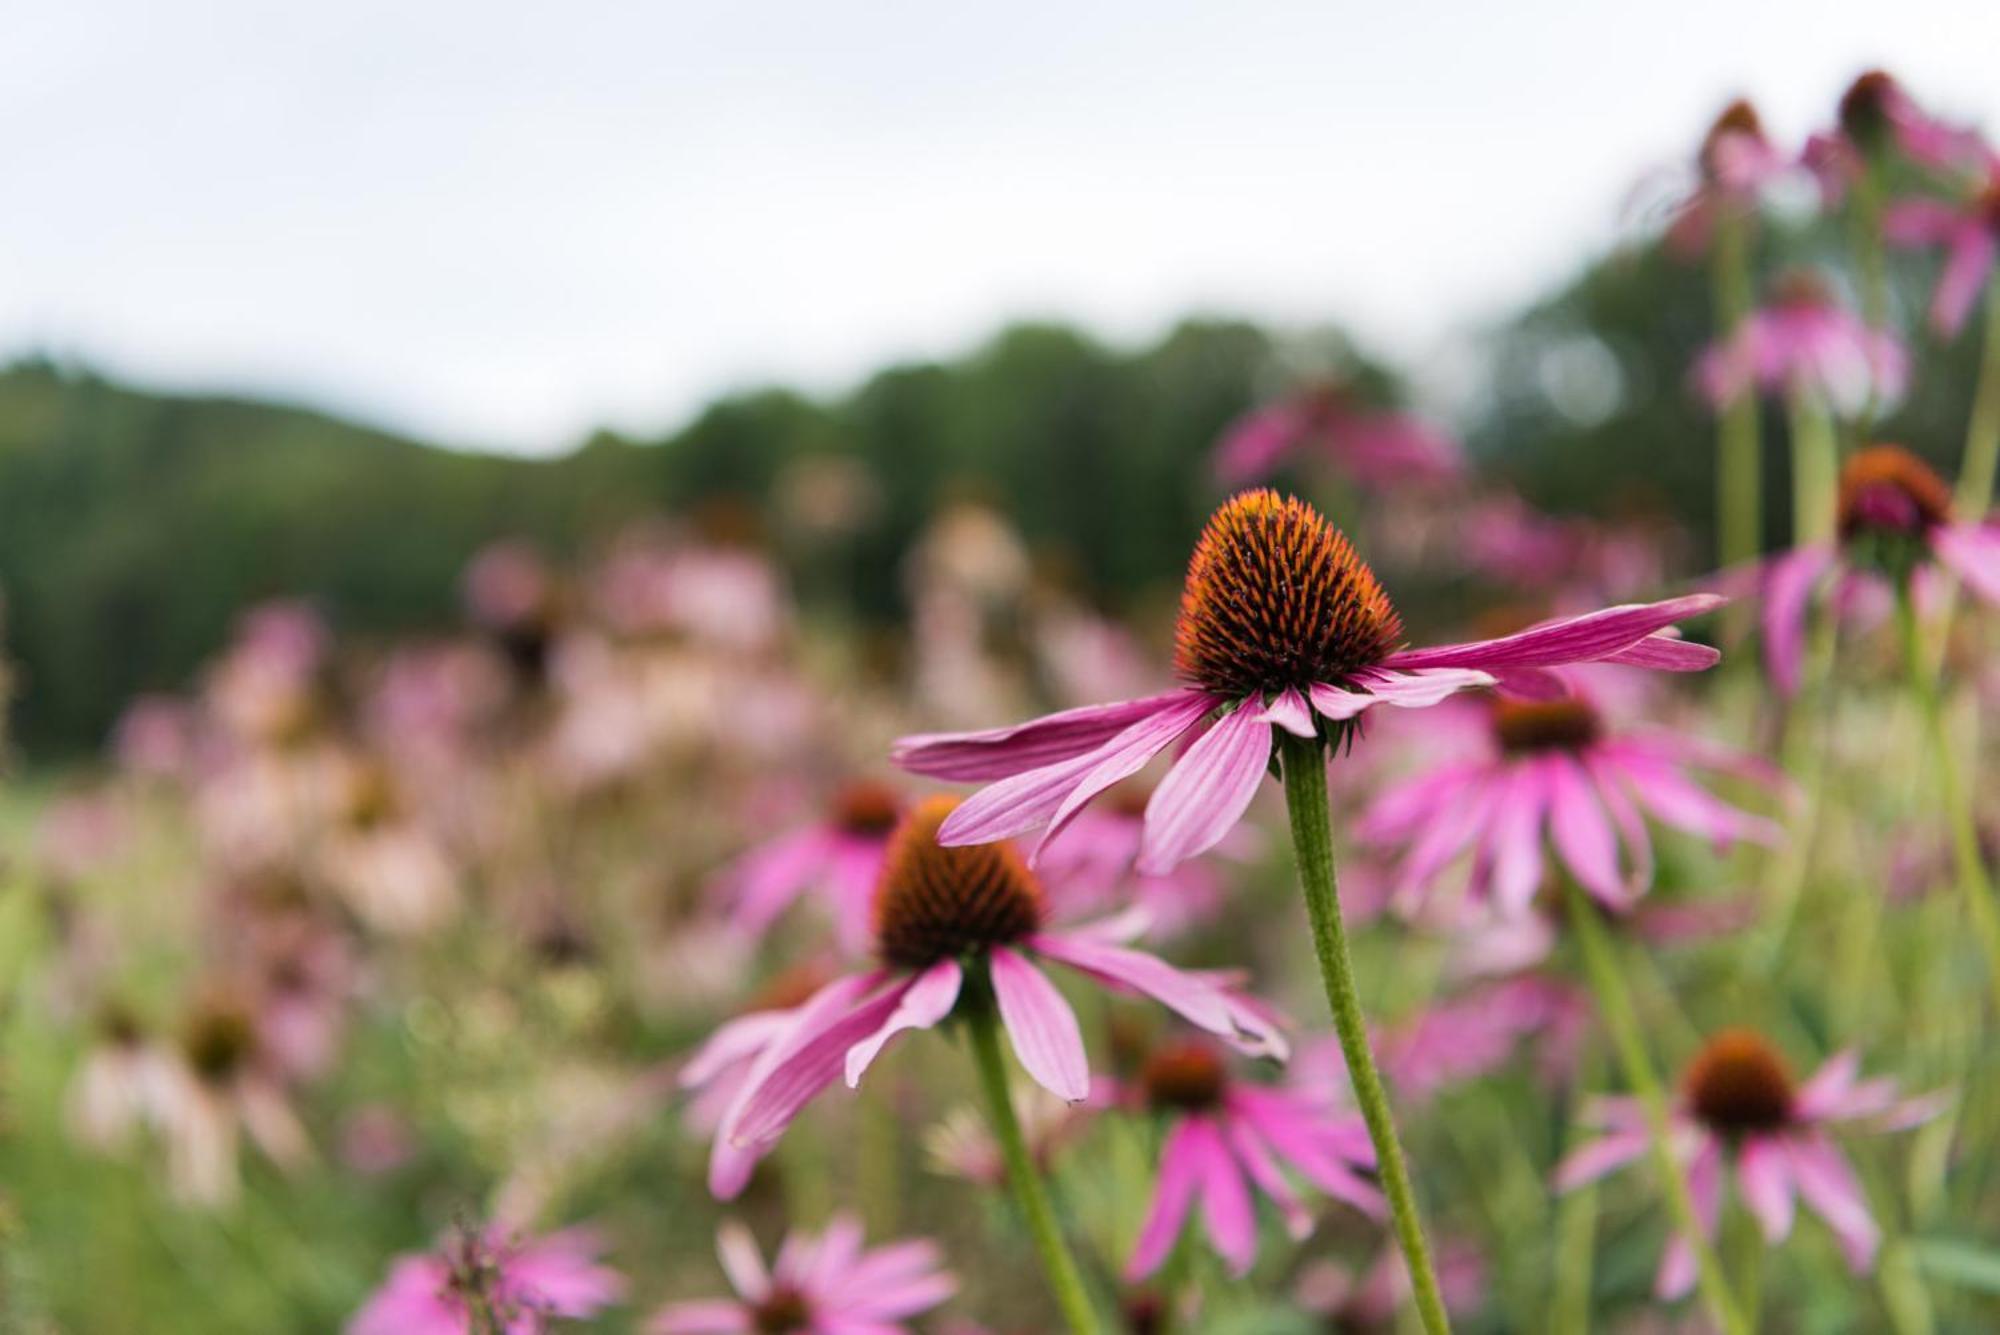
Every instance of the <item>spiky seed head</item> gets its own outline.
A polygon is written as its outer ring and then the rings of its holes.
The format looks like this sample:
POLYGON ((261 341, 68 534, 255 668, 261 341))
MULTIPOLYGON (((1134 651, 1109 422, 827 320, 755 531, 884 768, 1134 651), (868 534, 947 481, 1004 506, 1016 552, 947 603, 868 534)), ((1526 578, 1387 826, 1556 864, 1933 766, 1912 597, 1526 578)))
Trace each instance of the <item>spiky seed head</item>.
POLYGON ((1783 1058, 1763 1036, 1746 1028, 1731 1028, 1714 1034, 1688 1067, 1683 1085, 1689 1108, 1704 1125, 1719 1134, 1731 1137, 1777 1129, 1790 1121, 1794 1091, 1791 1077, 1783 1058))
POLYGON ((1761 119, 1752 104, 1746 99, 1739 98, 1729 103, 1718 115, 1703 139, 1698 156, 1699 163, 1704 174, 1712 179, 1720 175, 1719 153, 1721 144, 1730 137, 1747 138, 1762 142, 1766 137, 1761 119))
POLYGON ((1402 640, 1402 621, 1374 574, 1338 529, 1310 505, 1266 488, 1235 495, 1211 516, 1195 548, 1185 580, 1175 638, 1175 670, 1184 679, 1218 696, 1237 699, 1325 682, 1335 683, 1386 658, 1402 640))
POLYGON ((1882 143, 1890 127, 1890 108, 1899 86, 1893 76, 1880 69, 1872 69, 1856 77, 1842 95, 1838 104, 1838 119, 1844 134, 1857 146, 1871 151, 1882 143))
POLYGON ((1007 842, 951 847, 937 843, 938 829, 958 804, 957 798, 939 795, 924 800, 913 809, 891 837, 874 902, 874 923, 878 949, 885 962, 917 970, 946 959, 1010 943, 1039 930, 1046 912, 1042 887, 1014 847, 1007 842))
POLYGON ((862 778, 850 781, 835 792, 828 805, 830 823, 843 832, 863 837, 878 837, 888 834, 895 826, 901 814, 903 802, 901 793, 892 786, 878 780, 862 778))
POLYGON ((1895 444, 1879 444, 1858 451, 1846 461, 1839 479, 1837 527, 1843 542, 1880 534, 1919 538, 1951 519, 1951 491, 1928 464, 1907 449, 1895 444))

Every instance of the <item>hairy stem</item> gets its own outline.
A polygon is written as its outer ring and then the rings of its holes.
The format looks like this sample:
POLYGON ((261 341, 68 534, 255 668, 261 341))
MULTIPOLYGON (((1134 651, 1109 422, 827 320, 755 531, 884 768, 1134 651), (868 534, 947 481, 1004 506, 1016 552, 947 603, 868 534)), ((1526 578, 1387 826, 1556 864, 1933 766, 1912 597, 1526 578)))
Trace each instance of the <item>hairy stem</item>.
POLYGON ((1390 1204, 1395 1232, 1409 1273, 1419 1315, 1429 1335, 1449 1332, 1449 1323, 1421 1223, 1404 1155, 1393 1123, 1387 1096, 1372 1056, 1356 989, 1338 900, 1323 746, 1320 740, 1283 735, 1282 772, 1298 867, 1324 985, 1353 1089, 1376 1152, 1381 1183, 1390 1204))
POLYGON ((994 1011, 989 1004, 968 1009, 966 1025, 982 1091, 1011 1186, 1057 1304, 1073 1335, 1099 1335, 1101 1327, 1078 1267, 1065 1242, 1046 1187, 1030 1153, 1013 1104, 994 1011))

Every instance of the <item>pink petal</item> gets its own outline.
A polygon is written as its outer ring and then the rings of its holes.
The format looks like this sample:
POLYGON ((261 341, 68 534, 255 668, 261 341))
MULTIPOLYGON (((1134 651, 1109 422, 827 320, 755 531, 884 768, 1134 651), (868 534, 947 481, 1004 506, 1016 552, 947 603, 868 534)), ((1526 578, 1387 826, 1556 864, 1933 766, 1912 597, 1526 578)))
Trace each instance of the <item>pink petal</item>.
POLYGON ((1556 756, 1549 767, 1551 831, 1556 848, 1580 885, 1600 901, 1618 909, 1627 903, 1626 888, 1617 866, 1617 843, 1596 790, 1575 760, 1567 756, 1556 756))
POLYGON ((1938 560, 1989 603, 2000 605, 2000 529, 1981 524, 1946 525, 1933 531, 1931 538, 1932 549, 1938 560))
POLYGON ((1249 1194, 1242 1175, 1213 1124, 1207 1118, 1189 1119, 1201 1128, 1199 1144, 1202 1158, 1204 1218, 1209 1236, 1221 1256, 1229 1263, 1232 1273, 1239 1277, 1247 1273, 1255 1258, 1257 1228, 1249 1194))
POLYGON ((1716 594, 1700 593, 1655 603, 1622 605, 1581 616, 1552 620, 1522 632, 1498 639, 1399 652, 1386 659, 1381 667, 1405 670, 1435 667, 1491 669, 1509 667, 1544 667, 1600 660, 1684 619, 1712 610, 1725 600, 1716 594))
POLYGON ((1359 684, 1383 702, 1406 708, 1424 708, 1432 706, 1461 691, 1495 685, 1495 678, 1489 672, 1466 668, 1420 668, 1408 670, 1371 672, 1359 684))
POLYGON ((760 1057, 719 1130, 719 1137, 742 1149, 775 1140, 798 1112, 841 1075, 847 1049, 877 1028, 895 1010, 909 984, 904 980, 870 995, 861 995, 881 982, 881 973, 835 981, 799 1010, 793 1028, 760 1057))
POLYGON ((718 1200, 734 1200, 748 1184, 756 1167, 770 1147, 768 1143, 751 1147, 733 1146, 719 1132, 711 1147, 707 1186, 712 1196, 718 1200))
POLYGON ((1288 688, 1277 696, 1263 709, 1263 718, 1297 736, 1310 739, 1317 734, 1311 711, 1304 696, 1295 688, 1288 688))
POLYGON ((724 1301, 701 1301, 669 1305, 656 1314, 647 1329, 655 1335, 751 1335, 755 1328, 750 1313, 739 1303, 724 1301))
POLYGON ((1753 1136, 1745 1141, 1738 1155, 1737 1176, 1746 1205, 1757 1219, 1768 1242, 1778 1244, 1789 1235, 1794 1219, 1794 1201, 1786 1152, 1775 1139, 1767 1136, 1753 1136))
POLYGON ((1077 1103, 1088 1097, 1090 1080, 1087 1060, 1076 1016, 1064 997, 1040 971, 1012 950, 1000 946, 990 951, 990 970, 1000 1014, 1022 1066, 1034 1080, 1068 1102, 1077 1103))
POLYGON ((752 1059, 794 1022, 795 1014, 789 1011, 759 1011, 745 1014, 722 1024, 686 1061, 677 1076, 678 1084, 685 1089, 698 1088, 707 1084, 728 1067, 752 1059))
POLYGON ((1323 717, 1331 721, 1338 722, 1353 718, 1381 701, 1380 697, 1362 691, 1348 690, 1328 683, 1315 683, 1309 687, 1308 694, 1313 708, 1323 717))
POLYGON ((1907 199, 1897 201, 1883 212, 1882 231, 1884 239, 1897 246, 1912 247, 1946 244, 1956 236, 1964 221, 1960 213, 1942 201, 1931 199, 1907 199))
POLYGON ((1814 1121, 1836 1116, 1856 1082, 1860 1067, 1860 1059, 1856 1050, 1849 1048, 1842 1050, 1825 1061, 1816 1072, 1799 1086, 1793 1101, 1794 1111, 1801 1120, 1814 1121))
POLYGON ((1491 892, 1502 911, 1511 914, 1527 911, 1543 879, 1542 825, 1550 794, 1543 766, 1535 761, 1515 766, 1506 782, 1505 793, 1496 804, 1491 815, 1488 838, 1493 867, 1491 892))
POLYGON ((1211 984, 1178 969, 1149 954, 1074 934, 1040 933, 1024 943, 1036 953, 1064 963, 1094 976, 1123 984, 1154 998, 1202 1029, 1233 1040, 1236 1036, 1228 1004, 1220 992, 1211 984))
POLYGON ((1554 1176, 1555 1187, 1560 1192, 1566 1192, 1596 1180, 1635 1161, 1646 1153, 1650 1142, 1649 1134, 1643 1130, 1615 1132, 1572 1150, 1559 1164, 1554 1176))
POLYGON ((1212 702, 1202 694, 1183 694, 1127 726, 1098 747, 1066 760, 1006 777, 979 791, 953 810, 939 829, 938 840, 945 847, 992 842, 1014 836, 1053 820, 1064 824, 1092 796, 1139 769, 1212 708, 1212 702))
POLYGON ((1131 725, 1190 693, 1182 689, 1153 697, 1068 710, 1012 726, 976 732, 922 734, 903 737, 892 746, 891 760, 910 772, 954 781, 984 781, 1002 778, 1077 757, 1101 746, 1131 725))
POLYGON ((1620 837, 1631 865, 1631 872, 1625 884, 1624 897, 1629 901, 1650 885, 1653 879, 1654 863, 1651 841, 1645 822, 1622 788, 1623 781, 1617 771, 1600 756, 1593 755, 1585 758, 1584 763, 1620 837))
POLYGON ((1278 1206, 1288 1233, 1294 1241, 1302 1241, 1312 1231, 1312 1216, 1273 1159, 1269 1150, 1241 1118, 1230 1117, 1223 1127, 1228 1144, 1256 1186, 1278 1206))
POLYGON ((778 839, 747 856, 726 873, 717 885, 727 904, 729 923, 748 935, 761 935, 798 896, 826 863, 829 851, 825 831, 817 826, 778 839))
POLYGON ((1861 1188, 1846 1160, 1824 1136, 1788 1135, 1784 1142, 1797 1190, 1833 1230, 1852 1269, 1861 1273, 1871 1266, 1881 1238, 1861 1188))
POLYGON ((732 1220, 720 1226, 717 1236, 717 1253, 724 1272, 732 1287, 739 1296, 752 1303, 763 1301, 770 1291, 770 1278, 755 1240, 742 1224, 732 1220))
POLYGON ((1642 639, 1627 648, 1606 656, 1603 662, 1653 670, 1677 672, 1702 671, 1720 662, 1720 651, 1710 646, 1687 641, 1662 631, 1642 639))
POLYGON ((1832 549, 1822 546, 1802 547, 1773 561, 1767 571, 1762 624, 1767 669, 1779 689, 1788 696, 1798 690, 1805 645, 1805 607, 1816 584, 1835 559, 1832 549))
POLYGON ((845 1053, 845 1079, 849 1088, 857 1087, 864 1072, 892 1038, 905 1030, 933 1028, 950 1014, 958 999, 962 982, 962 968, 955 959, 945 959, 920 972, 904 990, 900 1001, 875 1029, 855 1042, 845 1053))
MULTIPOLYGON (((1718 1223, 1721 1195, 1720 1170, 1720 1150, 1713 1138, 1704 1138, 1694 1160, 1687 1169, 1687 1186, 1702 1233, 1712 1238, 1718 1223)), ((1676 1235, 1670 1242, 1656 1278, 1656 1294, 1663 1299, 1681 1298, 1693 1288, 1697 1278, 1697 1262, 1689 1239, 1676 1235)))
POLYGON ((1177 761, 1147 803, 1138 871, 1145 875, 1164 875, 1179 863, 1214 846, 1237 823, 1248 806, 1269 766, 1273 728, 1262 718, 1262 710, 1245 705, 1218 722, 1177 761))
POLYGON ((1213 465, 1217 480, 1230 487, 1265 478, 1298 442, 1301 430, 1298 414, 1289 404, 1280 404, 1256 410, 1239 419, 1227 429, 1215 452, 1213 465))
POLYGON ((1132 1256, 1126 1268, 1126 1278, 1133 1283, 1152 1274, 1167 1258, 1183 1227, 1205 1166, 1202 1157, 1198 1117, 1184 1119, 1169 1135, 1161 1151, 1159 1172, 1152 1201, 1132 1256))
POLYGON ((1739 839, 1774 845, 1782 841, 1783 832, 1771 821, 1744 813, 1713 796, 1668 765, 1627 754, 1617 764, 1640 802, 1663 822, 1709 840, 1719 851, 1739 839))
POLYGON ((1995 239, 1982 222, 1965 228, 1954 237, 1934 294, 1930 314, 1931 327, 1942 337, 1953 337, 1959 332, 1987 284, 1995 259, 1995 239))

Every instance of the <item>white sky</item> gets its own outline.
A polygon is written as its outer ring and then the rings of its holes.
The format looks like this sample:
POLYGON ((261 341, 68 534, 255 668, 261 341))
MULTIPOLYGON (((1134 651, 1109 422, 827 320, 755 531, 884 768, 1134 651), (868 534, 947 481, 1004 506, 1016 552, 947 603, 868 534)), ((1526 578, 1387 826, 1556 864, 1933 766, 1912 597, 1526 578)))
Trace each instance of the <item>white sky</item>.
POLYGON ((157 385, 295 397, 460 445, 543 451, 565 448, 598 423, 654 435, 721 390, 774 380, 833 390, 894 357, 950 355, 1014 316, 1053 315, 1132 341, 1197 308, 1296 322, 1333 318, 1417 369, 1461 331, 1533 293, 1611 235, 1621 197, 1643 169, 1682 154, 1726 95, 1749 91, 1788 136, 1815 125, 1852 73, 1881 62, 1939 109, 2000 124, 2000 6, 1911 0, 1899 3, 1541 0, 1214 5, 1163 0, 971 5, 350 0, 311 7, 261 0, 0 0, 0 356, 41 348, 157 385))

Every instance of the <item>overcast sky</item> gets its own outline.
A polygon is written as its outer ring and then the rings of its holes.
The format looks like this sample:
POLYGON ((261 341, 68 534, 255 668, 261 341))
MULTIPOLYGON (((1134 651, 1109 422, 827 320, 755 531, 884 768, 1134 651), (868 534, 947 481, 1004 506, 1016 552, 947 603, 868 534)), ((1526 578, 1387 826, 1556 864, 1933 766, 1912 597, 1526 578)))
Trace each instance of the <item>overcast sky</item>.
POLYGON ((1136 341, 1193 309, 1347 323, 1377 348, 1418 365, 1612 237, 1622 197, 1645 168, 1680 156, 1728 94, 1750 92, 1787 136, 1817 125, 1849 75, 1883 62, 1939 109, 2000 124, 2000 7, 1945 3, 1709 2, 1624 6, 1585 0, 1385 4, 1043 3, 908 5, 357 0, 334 4, 0 1, 0 357, 39 348, 161 386, 238 390, 299 399, 463 446, 560 450, 600 423, 654 435, 721 390, 772 379, 832 390, 892 358, 955 353, 1012 317, 1054 315, 1136 341))

